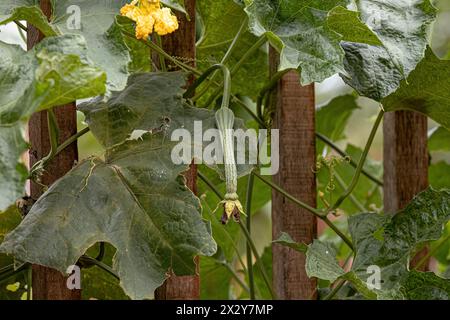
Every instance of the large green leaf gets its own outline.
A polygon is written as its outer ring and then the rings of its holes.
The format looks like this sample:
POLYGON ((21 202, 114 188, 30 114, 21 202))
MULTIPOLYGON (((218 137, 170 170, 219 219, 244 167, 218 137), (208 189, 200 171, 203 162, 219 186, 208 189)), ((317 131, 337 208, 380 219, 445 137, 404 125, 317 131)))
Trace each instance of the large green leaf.
POLYGON ((450 130, 450 83, 447 78, 450 73, 450 61, 446 60, 439 60, 429 47, 426 53, 426 57, 409 76, 407 81, 402 81, 399 89, 381 101, 384 107, 387 111, 406 110, 411 110, 423 113, 440 124, 448 130, 450 130))
POLYGON ((101 241, 111 243, 117 250, 113 263, 113 267, 121 277, 121 285, 130 297, 136 299, 152 298, 154 290, 163 283, 170 269, 178 275, 194 274, 195 270, 194 255, 213 255, 217 247, 211 236, 209 225, 202 220, 200 202, 186 186, 184 178, 180 175, 188 169, 188 165, 174 165, 171 160, 171 153, 174 143, 164 138, 162 133, 148 134, 142 137, 142 141, 130 141, 108 150, 106 162, 95 157, 83 162, 51 187, 36 203, 19 227, 7 236, 0 248, 1 252, 12 254, 18 260, 48 266, 64 272, 69 265, 73 265, 84 252, 95 243, 101 241))
MULTIPOLYGON (((346 273, 337 262, 335 249, 330 245, 316 240, 308 246, 306 268, 308 275, 333 282, 339 279, 344 279, 349 281, 367 298, 415 299, 435 296, 442 298, 448 294, 449 285, 448 280, 444 280, 430 274, 410 272, 408 268, 410 259, 419 245, 428 241, 440 239, 444 226, 450 218, 450 190, 435 191, 431 188, 419 194, 404 210, 391 217, 383 216, 373 213, 367 213, 351 216, 349 220, 349 228, 356 254, 351 271, 346 273), (368 279, 373 273, 369 268, 378 267, 380 271, 380 288, 369 289, 368 279)), ((278 242, 293 247, 292 241, 282 241, 278 242)))
POLYGON ((28 176, 26 167, 18 161, 22 153, 27 149, 27 145, 23 139, 21 130, 19 125, 10 126, 6 127, 0 126, 0 212, 4 210, 14 203, 19 198, 23 196, 25 192, 25 182, 28 176))
MULTIPOLYGON (((117 144, 131 137, 136 130, 145 131, 157 131, 163 129, 169 141, 174 130, 182 128, 188 131, 193 143, 200 147, 209 145, 209 141, 194 141, 197 136, 202 140, 204 131, 217 128, 214 112, 210 110, 197 108, 189 106, 182 96, 184 92, 183 88, 186 83, 185 74, 178 72, 170 73, 141 73, 130 76, 127 86, 123 91, 113 92, 107 101, 102 97, 82 105, 78 108, 86 115, 86 120, 95 136, 104 146, 109 147, 117 144)), ((238 176, 244 176, 250 172, 253 166, 248 164, 237 164, 238 176)), ((215 163, 207 163, 214 169, 223 177, 223 166, 215 163)), ((242 121, 236 118, 235 129, 244 128, 242 121)))
POLYGON ((352 11, 340 6, 338 6, 329 12, 328 21, 329 27, 343 36, 342 41, 350 42, 363 43, 371 45, 382 45, 382 43, 376 34, 366 25, 360 20, 358 11, 352 11))
POLYGON ((106 100, 102 97, 79 106, 79 108, 86 116, 86 122, 95 136, 104 146, 109 147, 122 142, 131 136, 134 130, 148 131, 166 126, 168 139, 173 131, 180 128, 185 128, 190 132, 194 132, 194 121, 201 121, 204 128, 214 127, 214 115, 210 110, 189 107, 182 97, 186 80, 184 74, 177 72, 171 73, 141 73, 130 76, 127 86, 123 91, 112 92, 111 97, 106 100))
POLYGON ((424 272, 410 271, 406 279, 403 283, 397 294, 401 295, 404 298, 410 300, 450 300, 450 280, 441 278, 437 276, 431 272, 424 272))
MULTIPOLYGON (((108 90, 119 90, 124 88, 129 72, 140 71, 149 71, 150 61, 138 55, 146 51, 143 44, 123 36, 119 24, 123 24, 123 19, 117 23, 115 19, 120 12, 120 8, 128 2, 127 0, 114 1, 60 0, 53 2, 53 14, 49 24, 38 7, 24 7, 35 3, 26 0, 15 3, 10 1, 0 8, 0 19, 2 13, 8 17, 7 22, 17 19, 23 19, 33 24, 47 36, 55 35, 58 31, 64 34, 78 34, 84 36, 86 40, 89 58, 107 74, 108 90)), ((184 11, 182 1, 168 0, 164 2, 174 8, 184 11)))
POLYGON ((245 9, 249 17, 250 29, 256 36, 267 35, 270 42, 280 53, 280 70, 292 68, 301 70, 301 81, 303 85, 313 82, 320 82, 336 73, 344 71, 343 61, 344 53, 339 44, 341 36, 329 28, 327 18, 329 11, 340 5, 345 7, 349 1, 343 0, 317 1, 298 0, 251 0, 245 9))
POLYGON ((374 214, 362 214, 350 217, 349 227, 356 249, 356 255, 352 269, 364 282, 370 274, 366 271, 368 267, 372 265, 379 267, 381 271, 382 291, 398 290, 400 284, 407 278, 409 261, 417 246, 425 242, 439 239, 443 231, 443 227, 450 218, 450 190, 437 191, 430 188, 418 195, 406 208, 390 218, 384 218, 374 214))
POLYGON ((0 42, 0 51, 2 58, 0 65, 0 125, 12 124, 23 118, 27 117, 36 111, 71 102, 77 99, 92 97, 105 92, 105 75, 102 71, 91 65, 86 55, 86 45, 82 36, 74 35, 66 35, 64 36, 46 38, 29 52, 25 52, 18 46, 0 42))
MULTIPOLYGON (((128 65, 128 71, 133 73, 140 72, 150 72, 152 69, 152 57, 150 48, 144 43, 135 38, 129 37, 123 37, 123 40, 129 51, 130 56, 131 60, 128 65)), ((134 34, 136 25, 134 21, 124 16, 116 16, 116 24, 111 27, 110 32, 118 34, 118 38, 120 36, 117 32, 127 32, 130 34, 134 34)))
POLYGON ((89 57, 93 62, 107 73, 108 83, 109 90, 120 90, 125 87, 128 74, 127 68, 130 61, 130 56, 127 48, 124 43, 122 35, 115 26, 115 18, 119 13, 121 7, 129 1, 125 0, 111 1, 67 0, 57 0, 54 5, 54 18, 52 22, 64 33, 74 33, 83 35, 86 39, 89 57), (74 28, 71 22, 75 16, 67 14, 67 9, 76 4, 81 10, 80 24, 80 29, 74 28))
POLYGON ((403 75, 407 76, 423 58, 428 41, 428 28, 436 17, 436 10, 432 5, 430 0, 405 0, 401 1, 393 0, 357 0, 357 6, 362 19, 377 35, 383 44, 395 64, 399 66, 403 75))
POLYGON ((361 19, 377 36, 383 45, 372 45, 348 42, 343 43, 343 47, 346 52, 345 62, 347 74, 342 76, 345 82, 352 86, 362 95, 379 101, 396 90, 400 84, 424 57, 427 41, 429 27, 436 17, 436 11, 429 0, 406 0, 402 1, 390 0, 358 0, 357 5, 361 19))
MULTIPOLYGON (((229 0, 200 0, 197 5, 204 27, 203 34, 197 46, 197 51, 198 67, 202 70, 208 69, 212 64, 221 62, 228 49, 239 30, 242 23, 245 21, 246 15, 242 8, 237 4, 229 0)), ((267 54, 263 49, 259 50, 244 63, 236 74, 232 78, 233 83, 232 88, 233 93, 249 96, 255 99, 268 77, 268 59, 267 54)), ((257 40, 257 38, 249 32, 246 25, 245 30, 236 44, 226 64, 230 67, 234 66, 257 40)))

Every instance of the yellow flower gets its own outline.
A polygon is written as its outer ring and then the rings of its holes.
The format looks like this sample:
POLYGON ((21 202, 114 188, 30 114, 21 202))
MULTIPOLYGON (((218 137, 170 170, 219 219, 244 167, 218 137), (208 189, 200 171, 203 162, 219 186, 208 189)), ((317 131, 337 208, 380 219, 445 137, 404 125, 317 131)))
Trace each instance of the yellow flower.
POLYGON ((165 35, 173 32, 178 29, 179 26, 178 21, 176 16, 172 15, 171 10, 168 8, 164 8, 155 12, 153 15, 155 18, 155 25, 154 27, 156 32, 160 35, 165 35))
POLYGON ((154 12, 160 9, 160 0, 142 0, 140 4, 140 8, 143 14, 147 15, 151 15, 154 12))
POLYGON ((136 31, 136 38, 139 39, 144 39, 148 37, 152 32, 154 25, 155 21, 153 17, 151 15, 147 16, 140 16, 137 18, 136 31))
POLYGON ((178 29, 179 25, 176 16, 172 14, 171 10, 168 8, 161 8, 160 0, 133 0, 130 4, 126 4, 120 11, 121 15, 125 16, 136 22, 136 39, 145 39, 154 31, 160 35, 165 35, 173 32, 178 29))
POLYGON ((137 21, 138 16, 142 15, 142 13, 139 7, 137 7, 134 5, 138 2, 136 1, 138 0, 134 1, 130 4, 126 4, 125 6, 121 8, 120 12, 122 16, 125 16, 135 21, 137 21))

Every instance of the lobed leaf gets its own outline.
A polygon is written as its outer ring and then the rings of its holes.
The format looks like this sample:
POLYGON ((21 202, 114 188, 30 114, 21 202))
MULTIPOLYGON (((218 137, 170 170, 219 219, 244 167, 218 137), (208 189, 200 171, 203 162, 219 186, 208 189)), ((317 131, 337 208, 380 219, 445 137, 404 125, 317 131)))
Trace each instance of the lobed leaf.
POLYGON ((358 12, 349 10, 341 6, 338 6, 330 11, 328 17, 328 26, 336 32, 342 35, 342 41, 359 43, 363 43, 371 45, 382 45, 382 43, 376 34, 365 24, 360 20, 358 12))
POLYGON ((439 60, 429 47, 428 49, 425 58, 409 76, 407 80, 402 81, 398 90, 381 100, 386 111, 407 110, 416 111, 426 115, 437 122, 446 129, 450 131, 450 83, 447 76, 450 72, 450 61, 446 60, 439 60))
POLYGON ((389 0, 358 0, 357 6, 361 19, 377 36, 383 45, 373 45, 349 42, 342 43, 345 51, 345 69, 348 74, 341 75, 345 82, 354 88, 362 95, 379 101, 396 90, 399 86, 401 80, 406 79, 410 73, 424 57, 427 44, 429 27, 436 17, 436 11, 429 0, 407 0, 403 1, 389 0))
POLYGON ((106 72, 107 78, 108 90, 120 90, 125 87, 128 74, 128 65, 130 62, 130 55, 127 47, 124 43, 123 37, 119 30, 115 27, 115 16, 119 14, 120 8, 128 2, 127 0, 101 1, 87 1, 59 0, 54 2, 54 17, 52 24, 59 28, 63 34, 75 34, 82 35, 86 40, 89 58, 99 67, 106 72), (80 10, 80 16, 78 22, 74 12, 68 9, 72 8, 76 9, 76 5, 80 10))
POLYGON ((365 282, 370 274, 366 271, 369 266, 376 266, 381 269, 382 292, 398 291, 399 287, 408 276, 409 261, 417 246, 426 242, 439 239, 442 233, 444 226, 450 218, 450 190, 435 191, 432 187, 416 196, 406 208, 390 218, 385 218, 372 213, 360 214, 349 218, 349 229, 356 248, 356 256, 352 268, 359 278, 365 282))
POLYGON ((37 45, 31 51, 26 52, 18 46, 0 42, 0 52, 3 58, 0 64, 0 125, 11 125, 22 119, 26 118, 36 111, 71 102, 77 99, 88 98, 105 92, 105 84, 106 76, 102 71, 91 65, 86 55, 86 45, 83 38, 77 35, 66 35, 64 36, 47 38, 37 45))
POLYGON ((130 141, 109 150, 106 161, 94 158, 84 161, 52 186, 36 203, 19 227, 6 236, 5 240, 0 247, 1 252, 12 254, 18 260, 48 266, 64 272, 68 266, 75 264, 79 257, 96 242, 108 242, 117 249, 112 266, 120 276, 122 286, 127 294, 134 299, 152 298, 154 290, 161 285, 171 270, 178 275, 195 274, 195 264, 193 259, 195 255, 213 255, 216 250, 216 245, 210 234, 210 227, 202 219, 200 213, 201 209, 199 201, 187 187, 181 174, 188 169, 188 165, 176 165, 172 163, 170 155, 173 144, 160 134, 146 134, 141 141, 130 141))
POLYGON ((314 82, 320 82, 338 72, 344 72, 343 59, 345 54, 339 44, 341 36, 329 27, 327 21, 328 13, 337 6, 344 6, 349 2, 345 0, 320 1, 292 0, 251 0, 245 9, 249 17, 250 31, 257 36, 266 35, 273 47, 280 51, 280 70, 293 68, 301 71, 301 84, 305 85, 314 82))
MULTIPOLYGON (((189 141, 180 141, 193 145, 191 151, 195 152, 194 148, 202 148, 211 142, 203 141, 203 134, 207 129, 216 129, 215 113, 210 110, 197 108, 189 106, 182 96, 185 91, 182 87, 186 84, 185 75, 179 71, 170 73, 141 73, 130 76, 127 86, 123 91, 113 92, 107 101, 102 97, 81 105, 79 109, 86 115, 86 121, 95 137, 106 147, 110 147, 133 137, 133 133, 137 131, 143 132, 148 131, 164 131, 166 138, 170 140, 173 132, 178 129, 183 128, 190 134, 189 141)), ((252 170, 253 164, 237 164, 238 176, 244 176, 252 170)), ((215 170, 224 178, 224 173, 223 165, 212 163, 206 164, 215 170)), ((242 121, 235 119, 235 129, 244 129, 242 121)))

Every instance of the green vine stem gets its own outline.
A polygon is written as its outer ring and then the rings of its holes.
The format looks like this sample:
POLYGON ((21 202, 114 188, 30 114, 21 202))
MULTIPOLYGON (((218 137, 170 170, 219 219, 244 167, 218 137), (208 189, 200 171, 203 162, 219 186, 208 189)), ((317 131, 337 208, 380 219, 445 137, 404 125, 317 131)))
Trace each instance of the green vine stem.
POLYGON ((39 177, 42 172, 47 164, 55 157, 58 148, 59 134, 59 129, 56 116, 53 109, 49 109, 47 112, 47 116, 48 130, 50 145, 50 151, 48 155, 44 157, 34 164, 30 171, 30 177, 39 181, 39 177))
POLYGON ((69 146, 73 143, 77 141, 78 139, 86 134, 90 131, 90 127, 86 127, 78 132, 74 135, 69 138, 60 145, 56 147, 56 151, 52 152, 45 158, 41 159, 41 162, 36 163, 32 168, 30 172, 29 178, 33 177, 36 173, 36 170, 38 170, 38 163, 40 167, 45 168, 51 160, 52 160, 69 146))
POLYGON ((257 100, 257 116, 263 121, 264 121, 263 112, 263 103, 264 99, 274 88, 279 82, 280 80, 285 74, 294 69, 284 69, 286 70, 278 71, 270 80, 261 90, 258 95, 257 100))
POLYGON ((354 250, 354 247, 350 239, 337 228, 337 226, 331 221, 327 218, 327 214, 318 209, 314 208, 303 202, 297 199, 286 191, 277 185, 268 180, 260 175, 254 171, 254 175, 260 179, 263 182, 268 185, 272 188, 280 193, 288 199, 310 212, 318 218, 324 221, 343 241, 348 245, 350 249, 354 250))
POLYGON ((346 282, 346 280, 342 279, 340 279, 336 286, 335 286, 327 296, 325 296, 323 300, 331 300, 340 290, 346 282))
POLYGON ((18 20, 14 20, 14 22, 17 26, 19 28, 23 31, 26 32, 28 31, 28 28, 23 24, 19 21, 18 20))
MULTIPOLYGON (((248 22, 248 17, 246 17, 242 23, 238 31, 230 45, 227 50, 220 63, 224 65, 229 59, 231 56, 238 42, 246 29, 248 22)), ((214 72, 211 77, 208 81, 207 85, 193 98, 193 101, 196 101, 207 92, 213 82, 215 75, 216 77, 216 72, 214 72)))
MULTIPOLYGON (((360 212, 364 212, 367 210, 361 202, 352 194, 349 195, 349 200, 357 207, 360 212)), ((334 177, 335 175, 336 180, 340 186, 343 190, 346 190, 348 187, 341 176, 336 172, 334 172, 334 177)))
MULTIPOLYGON (((252 239, 246 228, 242 223, 243 222, 239 222, 239 224, 244 235, 252 250, 259 268, 264 279, 264 281, 272 296, 275 300, 275 294, 273 290, 266 272, 261 260, 258 252, 257 251, 252 239)), ((219 199, 223 199, 223 197, 218 189, 200 172, 198 172, 198 175, 217 196, 219 199)))
MULTIPOLYGON (((267 42, 267 37, 263 34, 258 40, 252 47, 248 49, 244 55, 241 58, 233 67, 230 72, 231 72, 231 76, 235 75, 236 73, 240 68, 251 56, 253 54, 263 45, 267 42)), ((218 97, 221 91, 221 85, 219 85, 219 86, 211 96, 205 104, 206 107, 210 106, 218 97)))
MULTIPOLYGON (((246 209, 247 215, 246 222, 246 226, 250 236, 251 236, 251 218, 252 214, 251 209, 253 193, 254 181, 254 177, 253 173, 250 173, 248 180, 246 199, 246 209)), ((251 246, 247 242, 246 246, 247 266, 249 282, 249 291, 251 300, 255 300, 255 287, 253 269, 253 258, 251 246)))
MULTIPOLYGON (((165 58, 163 54, 159 53, 160 67, 162 72, 167 72, 167 68, 165 58)), ((155 38, 159 47, 161 48, 163 47, 162 42, 161 36, 159 34, 155 33, 155 38)))
MULTIPOLYGON (((329 138, 322 134, 318 132, 316 132, 316 137, 336 151, 342 157, 350 159, 349 163, 355 168, 359 165, 344 151, 340 148, 332 141, 329 138)), ((379 186, 383 187, 383 182, 374 176, 362 167, 361 173, 364 175, 379 186)))
POLYGON ((261 128, 266 129, 267 127, 267 126, 262 119, 259 118, 243 101, 234 95, 232 95, 232 101, 236 103, 242 107, 258 124, 260 129, 261 128))
POLYGON ((194 97, 196 90, 203 82, 207 80, 210 75, 217 70, 223 68, 223 64, 214 64, 214 65, 207 69, 201 76, 197 78, 194 82, 186 91, 183 96, 183 97, 187 99, 192 98, 194 97))
MULTIPOLYGON (((202 172, 198 171, 197 170, 197 174, 200 178, 213 192, 219 199, 222 199, 222 195, 221 193, 202 172)), ((242 268, 247 273, 247 269, 244 262, 241 257, 241 253, 234 242, 234 240, 226 229, 225 229, 227 237, 231 244, 242 268)), ((206 207, 207 205, 210 213, 212 214, 210 214, 214 219, 213 211, 211 207, 206 203, 206 207)))
POLYGON ((14 265, 12 264, 0 269, 0 284, 2 284, 8 280, 13 276, 27 269, 29 265, 30 264, 24 264, 19 267, 20 268, 15 269, 14 265))
POLYGON ((277 185, 262 176, 256 172, 252 173, 270 187, 283 195, 288 199, 295 203, 299 206, 307 210, 317 217, 321 219, 323 219, 325 213, 322 211, 318 209, 314 208, 303 202, 299 200, 277 185))
POLYGON ((195 68, 187 64, 180 61, 164 51, 163 49, 156 44, 151 41, 144 39, 137 40, 134 34, 130 33, 126 31, 122 31, 122 33, 126 36, 134 39, 141 42, 151 49, 152 49, 157 53, 161 55, 166 59, 172 62, 173 63, 181 69, 187 72, 190 72, 197 76, 199 76, 203 73, 201 72, 195 68))
POLYGON ((349 186, 330 209, 329 212, 335 211, 342 203, 353 191, 357 184, 369 152, 373 142, 379 126, 382 121, 385 112, 381 109, 370 133, 369 138, 367 142, 357 167, 351 183, 349 186))
POLYGON ((79 262, 83 265, 83 264, 88 265, 94 265, 105 271, 114 277, 118 280, 120 280, 119 276, 111 267, 104 263, 94 258, 90 257, 86 255, 84 255, 80 258, 79 262))

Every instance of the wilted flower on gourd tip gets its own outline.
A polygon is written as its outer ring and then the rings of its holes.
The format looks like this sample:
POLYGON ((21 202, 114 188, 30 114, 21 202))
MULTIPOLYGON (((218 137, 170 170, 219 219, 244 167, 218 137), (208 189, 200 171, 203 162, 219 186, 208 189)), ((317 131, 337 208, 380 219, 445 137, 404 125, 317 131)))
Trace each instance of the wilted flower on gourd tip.
POLYGON ((126 4, 120 11, 121 15, 125 16, 136 22, 136 39, 146 39, 154 31, 160 35, 165 35, 173 32, 178 29, 179 25, 176 16, 172 14, 171 10, 168 8, 161 8, 160 0, 133 0, 130 4, 126 4))
POLYGON ((240 219, 240 213, 245 215, 243 208, 238 198, 237 191, 237 171, 234 154, 233 134, 234 120, 234 114, 229 108, 221 108, 216 113, 216 123, 220 134, 224 158, 224 162, 226 186, 226 193, 223 201, 220 202, 218 207, 223 204, 224 212, 221 221, 225 225, 232 216, 237 223, 240 219))

